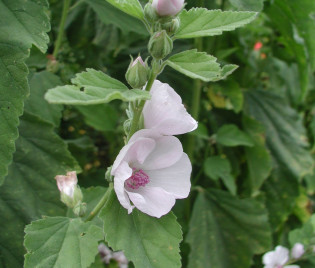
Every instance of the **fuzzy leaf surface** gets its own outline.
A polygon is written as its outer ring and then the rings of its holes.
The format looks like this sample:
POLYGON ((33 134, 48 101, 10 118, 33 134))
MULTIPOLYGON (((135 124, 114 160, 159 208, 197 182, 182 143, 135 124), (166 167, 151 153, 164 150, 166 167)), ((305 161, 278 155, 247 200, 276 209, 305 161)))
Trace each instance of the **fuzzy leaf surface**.
POLYGON ((139 19, 143 19, 144 16, 143 9, 139 1, 137 0, 105 0, 108 2, 112 5, 126 13, 139 19))
POLYGON ((188 266, 190 268, 246 268, 250 267, 251 261, 251 257, 255 254, 262 253, 269 249, 271 242, 271 232, 268 223, 268 219, 266 211, 260 202, 258 202, 254 199, 245 199, 241 200, 225 192, 218 190, 207 190, 199 193, 195 202, 189 227, 187 239, 191 249, 188 266))
POLYGON ((246 96, 246 114, 253 117, 257 120, 262 123, 266 131, 266 144, 274 159, 281 168, 288 169, 297 179, 311 172, 313 165, 313 160, 309 151, 307 142, 306 131, 303 125, 302 120, 297 111, 291 108, 285 100, 276 94, 266 91, 255 90, 247 93, 246 96))
POLYGON ((32 1, 28 1, 18 0, 14 1, 6 0, 0 0, 0 71, 1 75, 0 80, 0 133, 1 137, 0 142, 0 186, 8 172, 8 166, 12 160, 12 155, 15 150, 15 141, 18 137, 19 116, 23 113, 23 102, 29 93, 29 88, 27 81, 28 70, 25 64, 25 60, 29 55, 29 50, 33 44, 36 46, 44 53, 47 48, 48 37, 46 33, 50 28, 49 20, 46 11, 48 4, 46 0, 32 1))
POLYGON ((123 250, 128 260, 132 261, 137 268, 148 268, 181 267, 179 248, 179 244, 182 239, 182 233, 180 225, 177 223, 176 218, 172 213, 167 214, 159 219, 152 217, 142 213, 136 209, 129 215, 126 209, 121 206, 113 190, 111 195, 105 206, 101 212, 100 217, 104 223, 105 239, 114 250, 123 250))
POLYGON ((38 267, 36 268, 53 267, 86 268, 93 262, 98 251, 98 241, 103 239, 103 234, 102 229, 96 226, 91 222, 86 223, 79 219, 72 219, 64 217, 49 217, 35 221, 25 227, 25 240, 24 244, 28 252, 25 257, 25 268, 29 268, 38 267))
POLYGON ((240 146, 240 145, 252 147, 254 144, 250 136, 246 133, 240 130, 236 125, 228 124, 223 126, 218 130, 218 131, 216 135, 216 141, 221 144, 225 146, 240 146))
POLYGON ((77 74, 75 78, 71 80, 74 85, 70 85, 62 86, 51 89, 46 93, 45 98, 48 102, 56 104, 83 105, 92 105, 111 102, 110 101, 117 99, 128 102, 137 100, 148 99, 150 98, 150 93, 139 89, 133 89, 129 90, 124 84, 117 80, 112 78, 104 73, 93 69, 86 69, 88 71, 77 74), (79 90, 84 87, 84 91, 79 90))
POLYGON ((234 30, 239 27, 243 26, 249 23, 254 20, 257 14, 256 12, 239 12, 215 10, 208 10, 204 8, 193 8, 188 11, 184 9, 179 15, 181 23, 180 27, 173 38, 178 39, 182 39, 199 37, 220 35, 225 31, 230 31, 234 30))

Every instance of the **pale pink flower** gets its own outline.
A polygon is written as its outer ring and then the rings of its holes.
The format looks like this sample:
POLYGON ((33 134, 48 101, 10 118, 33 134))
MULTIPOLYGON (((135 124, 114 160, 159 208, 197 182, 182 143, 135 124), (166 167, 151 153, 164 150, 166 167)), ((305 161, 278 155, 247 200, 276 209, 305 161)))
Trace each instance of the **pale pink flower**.
POLYGON ((73 198, 74 192, 75 189, 78 181, 77 178, 76 172, 75 171, 71 171, 64 175, 58 175, 55 177, 59 191, 72 198, 73 198))
POLYGON ((295 259, 299 259, 305 252, 304 245, 300 243, 296 243, 291 250, 291 256, 295 259))
POLYGON ((105 244, 101 243, 98 247, 99 252, 101 256, 103 262, 109 265, 111 260, 115 260, 118 263, 119 267, 120 268, 128 268, 128 261, 123 251, 120 251, 114 252, 108 248, 105 244))
POLYGON ((146 102, 143 110, 144 126, 147 129, 152 129, 158 132, 163 135, 177 135, 186 133, 195 130, 199 124, 191 116, 186 110, 183 104, 180 96, 175 92, 173 88, 166 83, 162 83, 156 79, 150 91, 151 99, 146 102))
POLYGON ((169 212, 175 203, 175 199, 179 199, 186 198, 189 193, 191 184, 190 181, 190 176, 192 168, 189 158, 183 151, 182 145, 176 137, 170 136, 163 136, 152 130, 144 129, 137 132, 132 136, 127 145, 122 148, 113 165, 111 174, 114 176, 114 188, 119 201, 123 207, 127 209, 130 214, 134 207, 151 216, 159 218, 169 212))
POLYGON ((179 13, 183 7, 184 5, 184 0, 153 0, 152 5, 155 9, 157 13, 161 16, 173 16, 179 13))
POLYGON ((289 250, 286 248, 281 246, 277 246, 274 251, 272 251, 268 252, 263 255, 263 264, 265 265, 264 268, 301 268, 297 265, 285 265, 289 260, 289 250))

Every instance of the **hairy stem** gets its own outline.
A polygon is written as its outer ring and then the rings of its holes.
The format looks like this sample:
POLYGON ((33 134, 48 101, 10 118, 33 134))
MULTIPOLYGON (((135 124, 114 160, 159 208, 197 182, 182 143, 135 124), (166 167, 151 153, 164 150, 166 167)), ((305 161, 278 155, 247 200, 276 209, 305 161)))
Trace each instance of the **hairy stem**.
POLYGON ((68 13, 71 1, 72 0, 64 0, 63 5, 62 15, 60 23, 59 28, 57 39, 55 43, 54 52, 53 50, 53 55, 56 59, 57 56, 61 45, 64 32, 64 29, 65 23, 68 13))
POLYGON ((91 221, 99 212, 103 207, 107 201, 113 189, 113 183, 110 183, 108 188, 101 199, 98 203, 94 208, 85 221, 86 222, 91 221))
MULTIPOLYGON (((128 141, 132 135, 138 130, 139 122, 146 100, 141 100, 139 104, 135 107, 134 112, 133 118, 131 124, 130 129, 127 139, 128 141)), ((151 71, 149 79, 145 88, 145 91, 150 91, 155 79, 160 71, 160 66, 157 71, 154 64, 153 64, 153 67, 151 71)))

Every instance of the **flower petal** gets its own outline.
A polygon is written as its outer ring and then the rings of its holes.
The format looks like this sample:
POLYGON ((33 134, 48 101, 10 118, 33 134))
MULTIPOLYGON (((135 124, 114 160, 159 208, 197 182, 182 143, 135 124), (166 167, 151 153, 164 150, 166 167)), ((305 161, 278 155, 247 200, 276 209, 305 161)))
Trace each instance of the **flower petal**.
POLYGON ((275 249, 275 255, 277 256, 277 260, 279 265, 284 265, 289 259, 289 250, 286 248, 282 246, 277 246, 275 249))
POLYGON ((151 138, 142 137, 138 137, 138 138, 124 146, 119 153, 114 162, 111 173, 113 175, 115 175, 116 170, 121 163, 122 161, 140 163, 141 165, 150 153, 151 153, 155 146, 155 140, 151 138))
POLYGON ((185 198, 189 195, 191 185, 190 178, 191 173, 192 169, 191 163, 187 155, 188 154, 183 153, 182 158, 173 165, 169 167, 163 169, 149 170, 144 172, 150 177, 150 182, 145 187, 160 187, 169 193, 170 193, 177 199, 185 198))
POLYGON ((150 187, 146 186, 138 189, 134 191, 127 191, 129 197, 137 209, 151 216, 159 218, 167 213, 171 210, 175 203, 175 199, 173 195, 168 193, 161 188, 157 187, 150 187))
POLYGON ((128 196, 125 190, 124 184, 127 179, 132 175, 132 170, 129 166, 127 162, 123 161, 117 168, 115 172, 114 183, 114 189, 116 193, 118 199, 122 206, 128 210, 128 213, 131 213, 134 207, 130 203, 129 197, 128 196))
POLYGON ((154 129, 163 135, 177 135, 186 133, 192 131, 197 128, 198 124, 197 123, 186 110, 183 104, 181 98, 168 84, 155 80, 150 93, 152 97, 149 101, 147 101, 143 109, 144 123, 145 128, 150 129, 154 129))
POLYGON ((156 144, 155 148, 151 152, 140 167, 145 170, 159 169, 164 168, 171 166, 177 162, 181 157, 183 153, 182 143, 176 137, 170 136, 162 136, 155 140, 156 144))

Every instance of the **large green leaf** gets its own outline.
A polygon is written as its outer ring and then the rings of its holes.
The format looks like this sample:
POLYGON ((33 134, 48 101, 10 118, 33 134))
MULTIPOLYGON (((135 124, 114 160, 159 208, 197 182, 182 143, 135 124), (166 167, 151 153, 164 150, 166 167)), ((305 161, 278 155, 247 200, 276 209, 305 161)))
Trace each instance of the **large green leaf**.
POLYGON ((0 71, 1 75, 0 80, 0 131, 1 135, 0 144, 0 185, 1 185, 8 170, 7 166, 12 160, 12 155, 15 150, 14 143, 18 136, 18 132, 17 127, 19 123, 18 117, 23 113, 23 101, 29 93, 29 88, 27 82, 27 77, 28 71, 24 62, 29 55, 29 50, 33 44, 43 52, 45 52, 47 48, 48 37, 46 33, 50 28, 48 16, 45 12, 48 5, 46 0, 33 1, 15 0, 17 1, 5 0, 0 0, 0 71))
POLYGON ((208 191, 204 190, 198 194, 194 206, 187 239, 191 249, 188 267, 193 268, 249 268, 253 254, 261 253, 269 249, 271 242, 271 234, 266 211, 261 204, 254 199, 238 199, 225 192, 217 190, 212 190, 208 191))
POLYGON ((302 243, 303 245, 309 247, 307 246, 314 245, 315 243, 315 213, 301 228, 297 229, 294 230, 289 233, 289 240, 292 247, 293 247, 295 243, 302 243))
POLYGON ((310 173, 313 167, 313 160, 310 153, 307 149, 308 146, 305 128, 302 123, 302 119, 282 98, 277 95, 267 91, 263 91, 255 90, 256 91, 251 91, 246 94, 245 110, 248 115, 253 117, 262 123, 266 131, 266 143, 273 157, 277 164, 288 170, 297 178, 302 177, 308 173, 310 173))
POLYGON ((137 0, 105 0, 108 2, 112 5, 126 13, 139 19, 143 19, 144 15, 143 9, 139 1, 137 0))
POLYGON ((103 234, 102 229, 90 222, 85 223, 80 219, 72 219, 64 217, 49 217, 33 222, 25 228, 25 240, 24 244, 28 252, 25 257, 25 268, 31 268, 35 267, 39 268, 54 267, 62 267, 85 268, 94 262, 95 257, 98 252, 98 241, 103 240, 103 234))
POLYGON ((51 89, 46 93, 45 97, 48 102, 58 104, 87 105, 92 105, 104 103, 107 103, 115 99, 119 99, 125 101, 133 101, 143 99, 150 99, 150 93, 139 89, 133 89, 129 90, 125 85, 118 80, 114 79, 102 72, 91 69, 86 69, 88 71, 77 74, 75 78, 71 80, 74 85, 61 86, 51 89), (84 91, 79 90, 84 87, 84 91))
POLYGON ((167 60, 167 64, 174 69, 192 78, 196 79, 200 79, 206 82, 215 81, 225 78, 227 75, 232 73, 237 67, 236 65, 229 65, 223 66, 226 68, 221 69, 220 65, 216 62, 216 58, 204 52, 199 52, 195 49, 189 50, 176 54, 172 56, 167 60))
POLYGON ((179 244, 182 239, 181 227, 177 222, 175 216, 171 213, 159 219, 146 215, 135 209, 132 213, 128 215, 127 210, 121 206, 117 199, 115 192, 113 190, 105 206, 101 212, 100 217, 104 223, 105 238, 109 246, 116 250, 123 250, 128 260, 132 261, 137 268, 150 268, 181 267, 179 248, 179 244))
POLYGON ((184 10, 180 13, 180 19, 181 23, 179 28, 174 37, 175 39, 192 38, 205 36, 209 36, 220 35, 224 31, 231 31, 237 28, 247 24, 251 22, 255 18, 257 13, 253 12, 239 12, 227 11, 223 12, 220 10, 208 10, 204 8, 193 8, 188 11, 184 10))
POLYGON ((20 136, 16 143, 16 151, 5 182, 0 188, 0 212, 2 216, 0 220, 1 227, 0 240, 0 267, 13 268, 22 267, 24 251, 23 242, 24 230, 24 226, 32 221, 37 219, 44 215, 52 216, 65 214, 65 207, 59 200, 59 194, 54 177, 56 174, 65 174, 66 171, 79 169, 76 162, 68 152, 66 144, 55 134, 54 127, 50 122, 57 122, 58 116, 61 116, 59 109, 52 107, 38 96, 44 93, 40 87, 40 81, 45 81, 43 88, 47 88, 55 86, 61 82, 54 75, 43 72, 42 73, 33 75, 31 81, 31 97, 27 101, 25 114, 21 118, 21 123, 19 127, 20 136))
POLYGON ((294 176, 287 170, 278 168, 274 170, 269 178, 264 182, 262 189, 264 191, 266 198, 266 206, 268 210, 269 214, 269 218, 272 228, 276 230, 281 227, 283 223, 287 220, 289 216, 293 211, 296 204, 296 200, 299 194, 299 184, 294 176))
POLYGON ((264 129, 261 124, 257 121, 249 117, 243 116, 243 126, 246 132, 252 139, 254 143, 254 147, 246 147, 245 152, 247 160, 248 170, 248 179, 246 182, 246 187, 251 194, 255 194, 259 190, 263 183, 267 178, 270 174, 272 167, 271 157, 265 146, 265 133, 264 129))
POLYGON ((97 14, 101 21, 106 24, 113 24, 120 28, 124 32, 134 32, 138 33, 142 35, 149 35, 143 23, 137 19, 128 15, 111 5, 109 1, 103 0, 83 0, 89 5, 90 5, 97 14))

